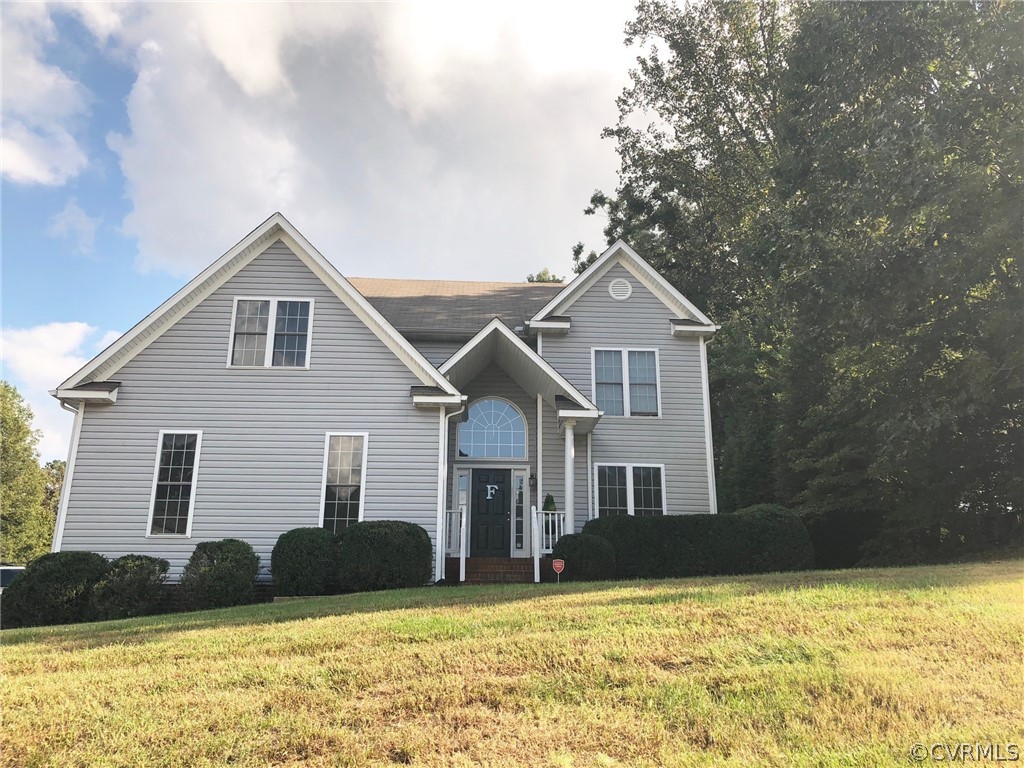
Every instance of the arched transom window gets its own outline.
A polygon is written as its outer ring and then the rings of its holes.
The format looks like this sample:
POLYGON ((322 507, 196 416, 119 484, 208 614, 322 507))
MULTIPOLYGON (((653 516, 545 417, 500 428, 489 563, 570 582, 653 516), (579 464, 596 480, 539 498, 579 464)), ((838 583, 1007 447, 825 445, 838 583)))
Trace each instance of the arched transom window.
POLYGON ((460 424, 458 438, 459 456, 465 458, 501 458, 526 459, 526 424, 521 412, 510 403, 501 399, 489 398, 476 401, 469 406, 468 420, 460 424))

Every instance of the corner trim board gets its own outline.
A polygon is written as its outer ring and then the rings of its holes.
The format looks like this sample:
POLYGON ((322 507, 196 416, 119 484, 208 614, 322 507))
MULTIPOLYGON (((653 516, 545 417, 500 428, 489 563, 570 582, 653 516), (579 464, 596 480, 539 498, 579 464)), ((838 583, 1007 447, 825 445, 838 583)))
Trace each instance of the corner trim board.
POLYGON ((709 498, 709 510, 711 514, 717 514, 717 500, 713 448, 713 440, 710 409, 709 381, 706 348, 707 338, 703 336, 700 340, 700 354, 702 395, 703 403, 707 466, 709 498))
MULTIPOLYGON (((86 404, 82 401, 75 412, 72 436, 69 446, 68 457, 65 469, 65 477, 62 486, 60 503, 51 548, 51 552, 60 552, 61 548, 73 481, 83 419, 86 404)), ((62 407, 68 408, 62 402, 62 407)))

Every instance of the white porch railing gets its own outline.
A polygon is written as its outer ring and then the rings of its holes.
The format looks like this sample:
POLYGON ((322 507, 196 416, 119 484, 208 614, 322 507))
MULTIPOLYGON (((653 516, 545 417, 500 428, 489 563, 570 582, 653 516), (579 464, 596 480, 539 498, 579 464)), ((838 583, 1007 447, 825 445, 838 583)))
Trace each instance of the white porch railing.
POLYGON ((565 531, 565 514, 561 512, 537 510, 534 505, 531 509, 531 524, 534 564, 534 581, 540 583, 540 560, 542 555, 551 554, 555 544, 565 531))
POLYGON ((459 558, 459 580, 465 582, 468 535, 467 537, 468 516, 466 512, 466 504, 461 504, 456 510, 447 510, 446 531, 446 544, 445 548, 447 556, 459 558))

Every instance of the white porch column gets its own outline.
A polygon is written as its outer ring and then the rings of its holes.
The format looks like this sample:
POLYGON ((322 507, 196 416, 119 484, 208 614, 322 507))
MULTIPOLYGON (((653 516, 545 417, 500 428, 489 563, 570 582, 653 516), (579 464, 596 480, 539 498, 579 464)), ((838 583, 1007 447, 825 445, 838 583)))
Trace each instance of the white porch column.
POLYGON ((565 471, 564 485, 565 505, 565 523, 563 527, 563 534, 570 534, 574 532, 574 479, 575 445, 574 429, 576 424, 576 419, 565 419, 564 424, 565 454, 565 471))

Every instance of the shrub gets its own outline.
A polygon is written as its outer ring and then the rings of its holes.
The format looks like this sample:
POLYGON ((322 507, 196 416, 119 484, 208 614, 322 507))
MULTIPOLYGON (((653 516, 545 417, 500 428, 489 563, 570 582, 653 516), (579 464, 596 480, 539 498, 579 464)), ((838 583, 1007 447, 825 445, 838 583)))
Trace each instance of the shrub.
POLYGON ((429 537, 422 527, 406 522, 386 520, 354 523, 342 533, 339 540, 340 581, 343 588, 348 590, 363 591, 422 586, 430 580, 432 547, 429 537))
POLYGON ((277 595, 323 595, 338 584, 338 550, 336 538, 325 529, 308 527, 290 530, 279 537, 271 556, 271 572, 277 595))
POLYGON ((644 545, 641 540, 638 521, 645 519, 623 515, 616 515, 593 519, 586 523, 582 532, 602 538, 609 542, 614 550, 615 564, 615 574, 617 578, 640 578, 645 575, 640 571, 643 566, 639 553, 644 545))
POLYGON ((93 587, 91 599, 91 615, 98 619, 116 619, 147 615, 156 612, 162 595, 162 587, 166 579, 169 568, 168 560, 143 555, 129 554, 111 561, 109 572, 93 587))
POLYGON ((798 515, 782 506, 770 504, 761 504, 741 509, 733 514, 743 522, 737 531, 743 535, 747 569, 738 572, 752 572, 791 571, 814 567, 814 549, 806 526, 798 515))
MULTIPOLYGON (((866 547, 879 532, 883 516, 879 511, 864 510, 858 514, 852 514, 847 509, 827 510, 801 510, 801 516, 811 538, 815 554, 815 565, 820 568, 834 569, 851 567, 858 564, 866 547)), ((908 548, 913 544, 904 537, 898 549, 908 548)))
POLYGON ((620 516, 601 518, 588 522, 582 532, 604 537, 615 549, 616 575, 621 578, 657 578, 702 575, 753 573, 806 568, 813 564, 813 552, 807 532, 799 517, 784 509, 750 509, 729 515, 688 515, 645 517, 620 516))
POLYGON ((90 601, 93 588, 109 572, 110 564, 102 555, 89 552, 68 551, 47 554, 31 562, 24 571, 4 592, 2 598, 2 618, 4 627, 51 625, 83 621, 89 618, 90 601))
POLYGON ((223 607, 251 603, 254 597, 254 584, 259 568, 259 558, 247 542, 232 538, 215 541, 202 542, 197 545, 184 570, 180 586, 185 605, 193 609, 223 607))
POLYGON ((599 536, 583 533, 565 535, 558 540, 553 550, 553 557, 566 561, 566 568, 560 578, 567 581, 587 581, 611 579, 615 577, 615 550, 609 542, 599 536))

